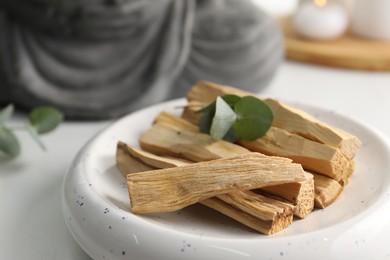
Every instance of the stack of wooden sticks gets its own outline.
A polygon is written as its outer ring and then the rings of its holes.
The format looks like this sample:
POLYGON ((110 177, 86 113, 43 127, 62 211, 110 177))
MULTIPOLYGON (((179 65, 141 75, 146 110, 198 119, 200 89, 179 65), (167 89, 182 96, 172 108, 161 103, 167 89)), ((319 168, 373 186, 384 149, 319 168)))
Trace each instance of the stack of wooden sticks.
POLYGON ((361 142, 353 135, 324 123, 299 110, 272 99, 263 99, 271 108, 274 114, 273 125, 264 136, 253 141, 240 140, 235 144, 222 140, 217 141, 207 134, 199 132, 198 123, 199 115, 196 111, 212 102, 219 96, 230 94, 241 96, 255 95, 235 88, 224 86, 202 80, 190 89, 187 96, 188 103, 180 117, 163 111, 156 117, 152 126, 143 133, 139 140, 141 150, 118 141, 116 158, 118 168, 127 179, 132 212, 137 214, 174 211, 198 202, 222 213, 264 234, 273 234, 292 224, 294 216, 304 218, 315 208, 325 208, 336 200, 342 192, 354 170, 354 159, 361 142))

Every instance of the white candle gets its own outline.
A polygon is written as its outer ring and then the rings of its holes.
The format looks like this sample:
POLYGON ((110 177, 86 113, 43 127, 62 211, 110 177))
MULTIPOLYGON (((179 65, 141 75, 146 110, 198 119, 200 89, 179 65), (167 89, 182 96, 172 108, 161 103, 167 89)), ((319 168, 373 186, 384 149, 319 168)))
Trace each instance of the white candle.
POLYGON ((390 0, 357 0, 355 4, 354 10, 352 14, 352 30, 356 35, 370 38, 378 40, 390 40, 390 0))
POLYGON ((301 4, 293 18, 293 26, 297 33, 303 37, 318 40, 329 40, 334 39, 342 35, 348 27, 348 16, 343 5, 337 2, 322 0, 314 0, 312 1, 306 1, 301 4))

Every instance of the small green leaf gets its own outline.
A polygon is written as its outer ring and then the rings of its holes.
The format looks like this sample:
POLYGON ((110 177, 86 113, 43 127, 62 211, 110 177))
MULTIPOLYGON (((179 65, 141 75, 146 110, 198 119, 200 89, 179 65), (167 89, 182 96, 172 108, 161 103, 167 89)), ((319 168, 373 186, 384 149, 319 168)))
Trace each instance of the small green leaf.
POLYGON ((223 139, 234 143, 237 139, 242 139, 251 140, 256 139, 264 135, 272 125, 273 117, 272 111, 268 105, 259 99, 252 96, 242 97, 234 95, 226 95, 221 97, 217 97, 216 101, 197 111, 197 113, 203 113, 199 121, 199 127, 202 132, 209 133, 215 140, 223 139))
POLYGON ((202 108, 194 112, 197 113, 208 113, 214 109, 215 111, 215 102, 214 102, 210 104, 206 106, 205 106, 202 108))
POLYGON ((11 116, 14 111, 14 106, 11 104, 10 104, 1 110, 0 111, 0 127, 2 127, 6 124, 5 123, 11 116))
POLYGON ((209 134, 210 132, 211 125, 213 117, 214 117, 215 111, 215 106, 214 109, 203 112, 203 113, 199 120, 199 129, 201 132, 209 134))
POLYGON ((29 121, 30 125, 36 129, 36 133, 39 134, 43 134, 51 131, 55 129, 62 121, 64 117, 62 113, 58 110, 54 108, 50 107, 39 107, 34 109, 33 109, 29 115, 29 121))
MULTIPOLYGON (((202 116, 200 117, 199 124, 199 128, 201 132, 210 134, 210 132, 212 121, 215 114, 216 106, 216 101, 215 101, 210 104, 196 111, 195 113, 202 113, 202 116)), ((232 107, 242 98, 236 95, 226 95, 221 98, 231 107, 232 107)), ((228 140, 233 140, 235 135, 231 134, 228 135, 231 136, 226 139, 228 140)))
MULTIPOLYGON (((226 95, 222 96, 222 98, 230 107, 234 107, 234 105, 242 98, 236 95, 228 94, 230 95, 226 95)), ((215 101, 210 104, 196 111, 195 113, 207 113, 214 110, 215 112, 216 101, 215 101)))
POLYGON ((259 99, 252 96, 247 96, 242 98, 235 106, 234 108, 237 115, 237 119, 233 127, 238 136, 242 139, 249 140, 253 140, 258 138, 264 135, 272 125, 273 117, 272 111, 268 105, 259 99))
POLYGON ((236 115, 232 108, 221 97, 217 97, 216 101, 216 105, 215 114, 212 121, 210 130, 210 134, 214 139, 218 140, 223 139, 226 134, 227 134, 229 130, 233 125, 236 120, 236 115))
POLYGON ((40 139, 38 133, 37 128, 33 126, 29 123, 27 123, 26 126, 25 125, 27 131, 35 142, 40 146, 42 150, 46 150, 46 148, 42 141, 40 139))
POLYGON ((224 137, 223 139, 226 141, 233 143, 237 141, 239 138, 233 127, 231 127, 224 137))
POLYGON ((0 128, 0 151, 1 151, 10 157, 15 157, 19 155, 20 151, 20 145, 18 140, 11 130, 7 129, 9 128, 0 128))
POLYGON ((233 108, 237 102, 238 103, 241 99, 242 98, 236 95, 230 94, 228 95, 226 95, 222 96, 222 98, 229 106, 233 108))

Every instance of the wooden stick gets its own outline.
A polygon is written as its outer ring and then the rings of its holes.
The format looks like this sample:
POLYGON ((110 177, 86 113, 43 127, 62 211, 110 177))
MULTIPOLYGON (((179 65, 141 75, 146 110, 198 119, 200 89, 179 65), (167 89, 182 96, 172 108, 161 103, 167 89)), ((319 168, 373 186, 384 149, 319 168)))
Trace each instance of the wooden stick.
MULTIPOLYGON (((240 143, 249 149, 267 154, 275 154, 287 156, 298 162, 303 163, 307 168, 318 169, 319 167, 327 169, 321 172, 338 172, 340 176, 332 176, 339 179, 339 183, 332 178, 317 174, 317 182, 314 181, 312 177, 303 182, 297 183, 291 183, 265 187, 260 189, 270 194, 278 196, 296 205, 295 215, 301 218, 305 217, 313 210, 313 196, 315 199, 314 205, 318 208, 323 208, 334 202, 343 190, 343 186, 347 184, 349 178, 352 174, 354 170, 354 161, 346 159, 338 150, 331 147, 322 145, 317 143, 289 133, 281 129, 271 128, 270 132, 266 134, 266 136, 255 141, 248 142, 242 141, 240 143), (300 151, 291 151, 298 144, 294 144, 294 139, 299 139, 298 143, 302 143, 304 147, 312 147, 305 150, 308 153, 304 154, 300 151), (329 161, 318 159, 327 153, 330 157, 329 161), (284 134, 284 137, 273 138, 277 132, 284 134), (316 157, 307 164, 305 158, 308 157, 316 157), (273 142, 275 139, 285 141, 278 143, 273 142), (332 170, 332 167, 340 167, 340 169, 332 170), (310 167, 315 161, 319 164, 310 167), (302 154, 298 157, 296 157, 297 154, 302 154), (343 163, 338 163, 339 160, 343 163), (291 154, 295 155, 293 158, 291 154)), ((187 121, 185 119, 179 120, 175 120, 171 119, 171 122, 175 121, 175 126, 187 121)), ((164 117, 174 117, 174 115, 165 114, 164 117)))
MULTIPOLYGON (((345 181, 354 169, 352 159, 350 159, 337 148, 311 140, 277 127, 272 126, 264 136, 253 141, 238 140, 238 143, 242 146, 247 148, 250 150, 270 155, 286 157, 290 158, 297 162, 302 164, 305 169, 317 172, 335 179, 338 181, 345 181)), ((190 108, 187 108, 185 113, 182 116, 192 121, 198 120, 198 116, 193 113, 194 111, 190 112, 190 108)))
MULTIPOLYGON (((337 128, 329 125, 314 118, 305 112, 282 103, 273 99, 263 99, 271 108, 274 114, 273 126, 277 127, 304 137, 310 140, 316 141, 333 147, 340 148, 341 153, 342 153, 350 159, 354 157, 361 143, 357 137, 351 134, 337 128)), ((203 103, 204 105, 213 102, 216 98, 218 96, 229 94, 234 94, 240 96, 257 96, 253 93, 248 92, 235 88, 221 85, 205 81, 199 81, 191 88, 187 95, 188 102, 196 101, 199 104, 203 103)))
POLYGON ((314 194, 315 202, 315 207, 320 208, 324 208, 328 206, 334 202, 342 193, 343 189, 343 186, 338 182, 321 175, 313 173, 315 186, 315 196, 314 194))
MULTIPOLYGON (((156 169, 161 169, 177 167, 187 165, 192 162, 184 159, 173 157, 166 156, 164 157, 158 156, 153 154, 131 146, 128 146, 126 143, 119 141, 117 145, 117 165, 123 165, 127 168, 133 168, 129 165, 134 163, 134 160, 138 162, 143 165, 147 165, 152 167, 156 169), (129 158, 133 160, 126 162, 129 158), (126 164, 121 163, 122 161, 126 164)), ((138 172, 142 172, 142 168, 138 169, 136 166, 134 170, 130 170, 125 176, 130 173, 138 172)))
POLYGON ((279 185, 271 186, 267 186, 259 189, 269 194, 282 198, 296 206, 295 209, 294 215, 302 219, 306 217, 313 210, 314 206, 313 200, 315 187, 314 182, 313 175, 309 173, 305 172, 305 180, 297 183, 288 183, 279 185))
POLYGON ((177 129, 179 131, 184 130, 196 133, 200 132, 199 131, 199 127, 191 122, 181 117, 165 111, 161 111, 156 117, 154 121, 154 124, 158 124, 163 125, 177 129))
POLYGON ((343 186, 347 185, 349 182, 350 177, 353 175, 355 168, 355 161, 350 159, 349 164, 346 169, 346 173, 343 178, 344 179, 342 179, 338 182, 343 186))
MULTIPOLYGON (((285 228, 292 223, 293 218, 294 206, 288 203, 284 203, 277 200, 260 195, 254 196, 249 193, 237 192, 230 193, 231 203, 221 200, 224 198, 213 197, 199 202, 234 219, 253 229, 265 234, 273 234, 285 228), (241 209, 234 205, 243 204, 241 209)), ((143 167, 139 167, 139 172, 151 171, 157 168, 143 162, 146 161, 159 166, 171 166, 165 163, 167 158, 154 155, 143 151, 134 147, 129 146, 122 142, 118 142, 117 150, 117 164, 118 168, 125 177, 128 174, 135 173, 137 166, 132 166, 133 161, 136 165, 143 164, 143 167)), ((182 159, 177 160, 178 165, 181 165, 182 159)), ((169 159, 169 163, 175 161, 169 159)))
POLYGON ((212 160, 247 153, 250 151, 243 147, 222 140, 216 141, 210 136, 206 134, 192 132, 184 130, 177 130, 177 128, 162 124, 156 123, 143 134, 140 139, 140 146, 145 150, 157 154, 167 155, 184 158, 196 162, 212 160))
MULTIPOLYGON (((288 157, 303 165, 304 169, 315 171, 333 178, 342 183, 346 183, 349 175, 350 176, 354 169, 352 161, 360 145, 360 141, 353 135, 334 127, 328 125, 316 119, 304 112, 272 99, 263 100, 270 106, 274 113, 274 120, 273 125, 266 135, 252 143, 244 142, 239 143, 251 150, 267 154, 288 157)), ((218 95, 235 94, 239 96, 254 95, 254 94, 230 87, 223 86, 209 82, 201 81, 196 84, 188 93, 187 97, 190 102, 183 112, 182 116, 196 125, 200 116, 194 112, 203 106, 215 100, 218 95)))
POLYGON ((240 140, 239 144, 252 151, 263 153, 269 155, 280 156, 289 158, 302 165, 305 169, 317 172, 330 177, 338 181, 340 181, 350 175, 351 167, 351 160, 341 153, 339 149, 313 141, 273 126, 264 136, 253 141, 240 140))
POLYGON ((237 191, 239 192, 229 193, 221 195, 201 201, 201 203, 230 217, 264 234, 273 234, 287 227, 292 223, 293 219, 294 206, 293 205, 260 195, 250 191, 237 191))
MULTIPOLYGON (((170 144, 169 148, 166 144, 166 139, 168 138, 160 134, 164 131, 160 132, 159 138, 155 138, 157 131, 154 132, 152 138, 149 134, 145 139, 149 145, 147 146, 143 145, 143 141, 141 139, 141 145, 146 149, 152 152, 159 152, 162 154, 170 154, 171 149, 184 146, 181 144, 187 142, 180 139, 181 137, 185 136, 188 130, 192 133, 191 137, 194 142, 198 138, 193 138, 199 131, 197 126, 190 124, 187 120, 166 112, 163 112, 157 116, 154 124, 171 129, 172 133, 169 136, 170 144), (181 132, 180 136, 173 136, 177 132, 181 132), (163 152, 162 148, 170 150, 169 151, 165 150, 163 152), (153 146, 153 150, 149 148, 153 146)), ((312 210, 314 206, 314 184, 313 177, 307 173, 305 181, 293 184, 282 184, 268 189, 268 193, 284 199, 296 205, 296 210, 295 215, 301 218, 305 218, 312 210)), ((233 156, 237 154, 235 149, 232 148, 238 145, 229 144, 230 151, 223 149, 215 152, 214 156, 218 156, 221 158, 228 156, 233 156)), ((191 155, 187 154, 185 158, 200 158, 200 155, 205 156, 204 150, 196 146, 197 149, 186 149, 191 155), (202 154, 197 154, 199 152, 202 154)), ((179 156, 180 152, 174 152, 179 156)))
POLYGON ((296 134, 311 140, 331 146, 339 149, 341 153, 349 159, 353 159, 361 144, 360 140, 355 136, 349 133, 320 121, 303 111, 292 107, 270 98, 264 100, 271 108, 275 116, 273 122, 273 126, 277 127, 296 134))
POLYGON ((301 165, 293 163, 289 159, 277 157, 270 157, 255 153, 251 153, 243 155, 187 165, 179 167, 156 170, 151 175, 147 172, 139 173, 135 173, 127 175, 127 179, 132 211, 136 213, 165 212, 174 211, 208 198, 218 195, 239 190, 247 190, 260 188, 266 186, 292 182, 297 182, 305 180, 305 175, 301 165))
POLYGON ((131 152, 128 151, 132 149, 132 148, 127 145, 128 144, 122 142, 118 142, 116 152, 116 164, 118 168, 122 175, 126 178, 127 175, 133 173, 148 171, 157 168, 147 164, 143 161, 134 156, 133 156, 131 152))
POLYGON ((204 104, 207 104, 215 101, 216 97, 228 94, 231 94, 239 96, 247 96, 254 95, 253 93, 249 92, 236 88, 228 86, 218 84, 208 81, 198 81, 187 93, 187 101, 197 101, 204 104))

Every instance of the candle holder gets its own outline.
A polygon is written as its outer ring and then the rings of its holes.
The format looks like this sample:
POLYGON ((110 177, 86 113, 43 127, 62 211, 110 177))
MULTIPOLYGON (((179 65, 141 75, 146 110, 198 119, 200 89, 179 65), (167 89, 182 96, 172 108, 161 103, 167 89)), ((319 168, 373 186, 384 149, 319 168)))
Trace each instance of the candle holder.
MULTIPOLYGON (((286 58, 290 60, 333 67, 374 71, 390 71, 390 43, 387 39, 387 30, 390 30, 390 26, 386 27, 390 22, 384 19, 390 19, 385 14, 389 13, 390 0, 375 0, 371 1, 363 0, 352 0, 334 1, 328 0, 329 2, 336 2, 345 8, 347 21, 360 19, 362 32, 360 33, 354 28, 347 28, 346 32, 337 37, 324 39, 324 38, 305 37, 297 29, 297 25, 295 20, 297 15, 285 17, 280 20, 284 32, 285 40, 285 50, 286 58), (368 6, 376 4, 382 4, 386 2, 382 7, 383 11, 376 10, 376 18, 374 13, 357 16, 360 12, 369 12, 373 6, 369 8, 368 6), (382 31, 376 30, 377 25, 382 31), (371 20, 367 22, 365 19, 371 20)), ((307 4, 312 2, 312 0, 301 0, 298 5, 298 11, 307 4)), ((319 16, 313 14, 311 20, 319 16)), ((324 32, 319 29, 318 32, 324 32)))
POLYGON ((334 0, 305 0, 299 2, 298 9, 293 18, 293 25, 296 32, 302 37, 314 40, 332 40, 337 38, 344 34, 349 24, 347 11, 342 3, 334 0))

